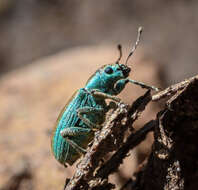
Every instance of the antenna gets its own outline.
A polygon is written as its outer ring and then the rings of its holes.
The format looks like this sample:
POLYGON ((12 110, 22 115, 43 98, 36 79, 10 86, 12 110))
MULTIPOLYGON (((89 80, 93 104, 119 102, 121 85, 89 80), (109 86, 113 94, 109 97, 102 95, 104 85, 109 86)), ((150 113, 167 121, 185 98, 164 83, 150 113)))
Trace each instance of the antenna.
POLYGON ((141 34, 143 30, 143 27, 139 27, 138 30, 138 35, 134 46, 133 46, 131 51, 128 56, 126 60, 125 64, 126 66, 129 59, 133 54, 137 47, 140 41, 141 34))
POLYGON ((119 56, 116 62, 116 64, 119 64, 120 59, 121 61, 122 55, 122 48, 121 44, 118 44, 117 49, 118 47, 119 55, 119 56))

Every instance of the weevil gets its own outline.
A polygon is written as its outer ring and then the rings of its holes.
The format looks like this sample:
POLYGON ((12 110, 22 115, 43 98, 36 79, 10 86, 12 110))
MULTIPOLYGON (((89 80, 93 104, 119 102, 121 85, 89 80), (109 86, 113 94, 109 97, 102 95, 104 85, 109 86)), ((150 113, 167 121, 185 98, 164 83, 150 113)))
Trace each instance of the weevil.
POLYGON ((142 31, 142 27, 139 27, 138 34, 136 42, 126 60, 125 64, 121 64, 120 62, 122 55, 122 50, 121 45, 118 45, 120 56, 114 64, 108 64, 103 66, 96 71, 89 79, 86 84, 84 88, 77 90, 72 97, 65 106, 58 117, 54 131, 53 131, 51 143, 52 151, 56 159, 62 164, 66 166, 66 162, 71 166, 82 154, 86 153, 86 149, 88 145, 93 139, 95 131, 100 130, 105 120, 106 113, 115 106, 115 102, 121 101, 117 96, 125 87, 128 82, 133 83, 139 85, 144 88, 158 90, 156 87, 150 86, 143 83, 132 80, 128 78, 131 68, 127 64, 128 60, 132 55, 138 45, 142 31), (107 104, 106 99, 111 100, 111 103, 107 104))

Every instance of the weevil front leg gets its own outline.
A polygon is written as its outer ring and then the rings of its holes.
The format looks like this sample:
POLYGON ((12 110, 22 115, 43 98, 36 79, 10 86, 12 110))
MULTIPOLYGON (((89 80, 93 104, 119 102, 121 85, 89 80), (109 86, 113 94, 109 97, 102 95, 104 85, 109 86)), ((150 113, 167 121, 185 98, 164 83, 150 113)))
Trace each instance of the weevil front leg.
POLYGON ((117 95, 125 88, 126 84, 130 81, 127 79, 122 79, 118 81, 117 81, 114 87, 115 88, 113 88, 111 93, 114 95, 117 95))
POLYGON ((159 88, 145 84, 141 82, 136 81, 131 79, 122 79, 118 81, 117 81, 115 85, 113 91, 112 89, 112 94, 114 95, 118 95, 125 87, 128 82, 141 86, 143 88, 149 89, 157 91, 159 91, 159 88))
POLYGON ((76 127, 68 127, 62 130, 61 131, 60 133, 62 137, 66 139, 66 140, 69 144, 70 145, 80 154, 81 154, 81 155, 86 153, 86 150, 81 147, 72 140, 71 141, 70 137, 80 136, 78 135, 85 135, 87 134, 92 130, 88 128, 76 127))
POLYGON ((101 128, 101 125, 96 124, 92 122, 88 119, 84 117, 83 118, 83 114, 85 114, 89 115, 90 113, 93 114, 98 114, 98 113, 102 114, 104 111, 104 109, 102 108, 96 108, 87 106, 85 107, 79 108, 77 111, 78 116, 85 124, 89 126, 91 130, 96 131, 101 128))
POLYGON ((142 82, 140 82, 130 79, 128 79, 130 83, 131 83, 141 86, 143 88, 144 88, 152 90, 159 91, 160 89, 154 86, 151 86, 146 84, 142 82))

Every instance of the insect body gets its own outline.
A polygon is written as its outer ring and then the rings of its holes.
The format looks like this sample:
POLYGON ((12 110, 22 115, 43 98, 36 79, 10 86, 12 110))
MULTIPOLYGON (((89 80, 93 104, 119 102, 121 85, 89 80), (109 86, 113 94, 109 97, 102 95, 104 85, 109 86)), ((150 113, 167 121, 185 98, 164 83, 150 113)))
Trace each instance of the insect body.
MULTIPOLYGON (((64 165, 67 163, 71 165, 79 158, 81 154, 85 153, 87 145, 91 142, 94 136, 94 131, 99 130, 104 122, 106 113, 111 109, 113 104, 107 104, 105 100, 108 99, 118 102, 119 100, 116 96, 124 89, 126 84, 129 82, 137 84, 145 88, 153 89, 158 90, 154 87, 152 87, 127 78, 131 70, 126 64, 119 64, 122 55, 121 46, 118 46, 120 52, 120 56, 116 63, 112 64, 105 65, 96 71, 88 81, 84 88, 79 89, 72 97, 72 98, 68 103, 63 109, 58 118, 54 132, 53 132, 51 145, 52 147, 52 151, 55 157, 60 163, 64 165)), ((132 50, 127 59, 132 55, 139 41, 141 30, 139 29, 138 37, 135 45, 132 50)))

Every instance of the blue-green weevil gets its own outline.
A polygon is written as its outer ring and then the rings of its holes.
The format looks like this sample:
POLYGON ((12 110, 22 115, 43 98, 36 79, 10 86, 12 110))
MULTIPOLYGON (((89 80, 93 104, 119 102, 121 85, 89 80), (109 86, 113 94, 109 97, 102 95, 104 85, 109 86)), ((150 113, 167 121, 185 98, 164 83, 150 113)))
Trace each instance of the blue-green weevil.
POLYGON ((90 78, 87 82, 84 88, 77 90, 61 112, 57 120, 55 129, 53 131, 51 143, 52 151, 56 159, 62 164, 66 166, 66 162, 71 166, 81 155, 85 153, 88 145, 93 139, 95 131, 100 130, 105 120, 106 113, 112 108, 112 103, 107 104, 105 100, 108 99, 115 103, 120 101, 120 99, 116 97, 125 87, 125 85, 129 82, 140 85, 141 87, 151 89, 158 90, 156 87, 150 86, 144 84, 127 78, 131 70, 127 64, 128 59, 132 55, 136 48, 139 42, 142 30, 141 26, 138 30, 138 36, 136 42, 127 58, 125 64, 121 64, 119 63, 122 56, 122 52, 121 45, 118 45, 120 55, 117 61, 113 64, 108 64, 103 66, 96 71, 90 78))

